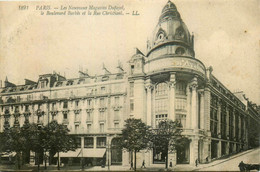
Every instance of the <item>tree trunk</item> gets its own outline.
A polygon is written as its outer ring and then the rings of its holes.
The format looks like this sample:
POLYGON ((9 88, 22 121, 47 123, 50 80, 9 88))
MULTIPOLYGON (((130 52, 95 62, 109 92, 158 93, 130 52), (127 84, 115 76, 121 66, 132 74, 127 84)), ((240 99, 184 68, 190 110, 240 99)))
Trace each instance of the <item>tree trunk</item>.
POLYGON ((38 165, 38 172, 39 172, 40 168, 40 153, 38 152, 37 160, 38 162, 37 161, 38 165))
POLYGON ((167 170, 168 166, 168 147, 166 150, 166 162, 165 167, 167 170))
POLYGON ((46 152, 46 150, 44 154, 45 166, 45 171, 47 168, 47 163, 46 160, 47 162, 46 152))
POLYGON ((135 155, 135 158, 134 169, 136 172, 136 150, 134 151, 135 155))
POLYGON ((60 170, 60 161, 59 152, 57 152, 58 156, 58 170, 60 170))
POLYGON ((17 152, 16 155, 17 166, 20 171, 21 166, 20 165, 20 152, 17 152))

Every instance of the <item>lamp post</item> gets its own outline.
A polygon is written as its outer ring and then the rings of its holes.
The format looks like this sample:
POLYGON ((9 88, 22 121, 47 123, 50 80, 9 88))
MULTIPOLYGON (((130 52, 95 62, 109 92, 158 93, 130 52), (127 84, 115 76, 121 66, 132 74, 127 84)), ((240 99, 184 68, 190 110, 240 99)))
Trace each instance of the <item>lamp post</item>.
POLYGON ((110 144, 108 142, 107 147, 107 151, 106 149, 107 155, 108 158, 107 159, 108 166, 108 170, 110 170, 110 152, 109 154, 110 150, 110 144))
POLYGON ((41 148, 40 150, 41 146, 40 144, 41 140, 41 137, 40 139, 42 127, 41 124, 37 124, 37 140, 38 144, 37 142, 38 146, 37 158, 38 172, 40 171, 40 152, 41 148))

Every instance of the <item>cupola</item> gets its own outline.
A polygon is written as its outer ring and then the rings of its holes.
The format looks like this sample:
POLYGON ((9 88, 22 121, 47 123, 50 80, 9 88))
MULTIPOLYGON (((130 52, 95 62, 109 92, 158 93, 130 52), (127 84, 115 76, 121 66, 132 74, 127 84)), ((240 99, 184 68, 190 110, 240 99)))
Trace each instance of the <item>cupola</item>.
POLYGON ((180 15, 175 5, 175 4, 170 1, 169 0, 162 10, 161 14, 159 18, 159 21, 154 30, 152 36, 148 42, 147 43, 147 54, 148 60, 156 58, 159 56, 167 54, 167 55, 180 56, 194 57, 193 40, 193 36, 191 36, 185 24, 182 20, 180 15))

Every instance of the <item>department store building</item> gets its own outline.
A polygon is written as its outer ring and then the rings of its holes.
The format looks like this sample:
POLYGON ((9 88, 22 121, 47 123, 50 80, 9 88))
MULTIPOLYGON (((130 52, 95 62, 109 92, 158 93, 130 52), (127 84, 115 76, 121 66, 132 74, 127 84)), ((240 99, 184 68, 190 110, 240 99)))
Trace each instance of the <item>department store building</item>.
MULTIPOLYGON (((79 71, 79 78, 68 79, 56 73, 40 75, 37 82, 26 79, 24 85, 16 85, 6 80, 0 94, 1 99, 0 106, 0 132, 17 125, 21 127, 26 123, 35 123, 43 125, 47 125, 50 121, 55 120, 67 126, 71 134, 78 136, 78 150, 59 154, 63 163, 71 165, 80 163, 80 158, 84 157, 87 165, 98 165, 104 160, 111 165, 117 165, 130 166, 130 155, 127 151, 119 149, 116 137, 120 136, 126 118, 138 118, 155 129, 161 120, 169 119, 181 121, 183 128, 183 134, 189 138, 190 142, 182 148, 169 153, 169 164, 189 164, 194 165, 197 158, 201 164, 248 149, 249 144, 248 140, 251 124, 259 125, 260 121, 258 107, 249 103, 243 93, 231 93, 212 73, 212 67, 205 67, 199 58, 195 58, 194 43, 194 36, 190 34, 176 7, 172 2, 168 1, 162 10, 158 23, 155 27, 152 37, 147 43, 147 54, 143 53, 137 49, 135 54, 129 58, 127 69, 123 69, 122 65, 118 64, 117 73, 111 73, 104 65, 101 75, 90 76, 87 71, 79 71)), ((138 166, 145 160, 146 166, 154 166, 165 162, 165 155, 156 150, 156 144, 153 150, 144 150, 137 154, 138 166)), ((31 152, 29 162, 34 163, 34 153, 31 152)))

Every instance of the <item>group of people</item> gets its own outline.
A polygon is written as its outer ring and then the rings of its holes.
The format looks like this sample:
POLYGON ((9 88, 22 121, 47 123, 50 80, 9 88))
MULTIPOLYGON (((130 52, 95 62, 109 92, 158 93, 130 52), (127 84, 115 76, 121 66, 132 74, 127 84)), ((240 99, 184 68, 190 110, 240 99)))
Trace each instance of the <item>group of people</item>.
MULTIPOLYGON (((145 165, 145 160, 143 160, 141 168, 146 168, 145 165)), ((131 161, 131 163, 130 170, 134 169, 133 166, 133 161, 131 161)))

